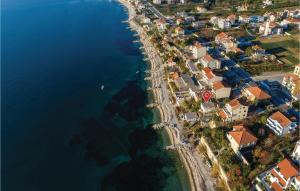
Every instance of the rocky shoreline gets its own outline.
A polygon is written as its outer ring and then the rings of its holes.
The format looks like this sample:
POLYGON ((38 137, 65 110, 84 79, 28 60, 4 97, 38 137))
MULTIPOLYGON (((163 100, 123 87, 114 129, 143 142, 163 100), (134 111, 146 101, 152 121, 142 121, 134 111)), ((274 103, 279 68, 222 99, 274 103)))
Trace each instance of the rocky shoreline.
POLYGON ((143 28, 136 24, 134 20, 136 14, 135 9, 128 1, 124 0, 117 0, 128 9, 128 22, 131 29, 138 33, 140 40, 143 45, 146 54, 149 59, 151 64, 150 73, 151 74, 150 78, 153 89, 154 96, 157 107, 160 112, 161 122, 165 124, 164 127, 168 135, 173 148, 175 148, 179 154, 181 160, 188 174, 190 183, 191 191, 198 191, 215 190, 212 188, 208 189, 204 184, 204 180, 203 176, 206 176, 200 173, 198 166, 198 162, 195 158, 192 152, 185 147, 180 146, 180 137, 178 129, 169 126, 168 124, 179 124, 175 111, 173 107, 170 102, 168 89, 167 88, 167 84, 163 78, 164 74, 163 72, 164 70, 162 61, 157 51, 153 46, 143 28), (161 88, 154 88, 159 86, 161 88))

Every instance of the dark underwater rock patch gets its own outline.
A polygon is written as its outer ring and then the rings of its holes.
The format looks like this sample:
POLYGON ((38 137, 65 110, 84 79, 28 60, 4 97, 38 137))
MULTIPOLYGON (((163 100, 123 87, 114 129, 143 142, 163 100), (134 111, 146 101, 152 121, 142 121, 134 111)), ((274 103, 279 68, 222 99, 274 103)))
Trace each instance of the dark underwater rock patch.
POLYGON ((105 111, 108 112, 113 115, 118 115, 124 118, 129 121, 133 121, 137 120, 143 116, 143 110, 146 104, 147 99, 146 92, 142 90, 140 86, 135 82, 137 81, 129 81, 125 87, 120 90, 117 94, 113 96, 109 103, 105 106, 105 111))
POLYGON ((161 149, 157 143, 159 138, 157 133, 153 129, 149 128, 143 129, 136 129, 130 136, 130 141, 131 145, 130 152, 131 160, 123 163, 116 167, 112 173, 105 178, 102 182, 101 190, 106 191, 110 190, 131 191, 157 191, 162 190, 166 183, 167 178, 170 174, 171 171, 167 172, 162 169, 172 166, 172 162, 165 152, 166 151, 161 151, 161 149), (145 152, 150 149, 152 152, 145 152))

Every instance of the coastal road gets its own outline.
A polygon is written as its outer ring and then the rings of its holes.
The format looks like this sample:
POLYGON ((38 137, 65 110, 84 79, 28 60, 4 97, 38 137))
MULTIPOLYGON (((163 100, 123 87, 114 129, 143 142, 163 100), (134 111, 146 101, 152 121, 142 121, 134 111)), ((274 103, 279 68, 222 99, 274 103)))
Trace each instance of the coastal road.
POLYGON ((157 9, 149 2, 147 2, 148 8, 153 14, 159 18, 164 19, 168 19, 157 9))

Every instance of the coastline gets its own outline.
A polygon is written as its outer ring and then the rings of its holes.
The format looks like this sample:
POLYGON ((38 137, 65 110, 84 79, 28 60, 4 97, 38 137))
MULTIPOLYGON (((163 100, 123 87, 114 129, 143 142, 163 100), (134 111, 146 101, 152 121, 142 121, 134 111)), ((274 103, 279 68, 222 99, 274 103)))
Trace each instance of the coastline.
MULTIPOLYGON (((167 124, 172 122, 176 124, 179 124, 173 108, 170 107, 169 104, 165 104, 163 103, 169 102, 169 98, 165 99, 166 97, 163 93, 168 96, 167 88, 166 84, 163 79, 163 67, 162 62, 159 55, 154 48, 147 37, 144 33, 143 29, 137 25, 132 19, 134 18, 136 14, 135 9, 128 1, 124 0, 118 0, 128 11, 128 23, 131 29, 138 33, 141 42, 145 50, 146 54, 149 59, 150 63, 150 78, 152 87, 165 86, 164 88, 152 88, 154 99, 160 114, 161 122, 167 124), (161 92, 164 90, 166 92, 161 92), (176 120, 173 119, 176 118, 176 120)), ((174 147, 180 157, 180 161, 181 161, 188 175, 189 182, 191 191, 203 191, 207 189, 201 185, 204 181, 203 176, 199 173, 198 168, 196 171, 197 162, 192 155, 190 150, 189 152, 185 147, 176 146, 180 144, 179 131, 167 125, 164 125, 164 128, 168 136, 172 146, 174 147)))

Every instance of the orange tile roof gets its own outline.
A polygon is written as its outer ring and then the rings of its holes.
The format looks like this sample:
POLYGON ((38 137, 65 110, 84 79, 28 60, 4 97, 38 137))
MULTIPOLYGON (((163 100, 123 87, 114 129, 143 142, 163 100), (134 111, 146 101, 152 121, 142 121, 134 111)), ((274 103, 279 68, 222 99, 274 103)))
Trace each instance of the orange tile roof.
POLYGON ((163 19, 159 19, 158 22, 160 24, 165 24, 167 22, 163 19))
POLYGON ((236 99, 232 99, 234 100, 231 100, 228 104, 233 108, 241 105, 239 101, 236 99))
POLYGON ((234 130, 229 132, 229 133, 233 138, 239 146, 246 145, 250 143, 256 142, 257 140, 257 138, 245 128, 240 129, 242 130, 234 130))
POLYGON ((281 127, 285 128, 286 127, 292 123, 288 118, 279 111, 278 111, 274 113, 269 117, 272 119, 277 121, 281 126, 281 127))
POLYGON ((178 78, 179 78, 179 76, 178 72, 171 72, 170 74, 170 78, 172 78, 174 80, 178 78))
POLYGON ((284 80, 285 79, 287 78, 295 83, 299 80, 300 80, 298 76, 294 74, 288 74, 284 76, 284 80))
POLYGON ((203 46, 198 42, 197 42, 193 45, 197 48, 201 48, 203 46))
POLYGON ((290 160, 286 159, 283 160, 277 164, 278 167, 280 172, 284 177, 287 180, 291 177, 295 176, 300 173, 299 172, 298 168, 296 168, 296 167, 290 160))
POLYGON ((259 50, 262 49, 260 46, 256 45, 252 46, 251 48, 255 50, 259 50))
POLYGON ((242 125, 244 124, 240 124, 240 125, 233 126, 233 129, 237 131, 240 130, 245 129, 247 128, 242 125))
POLYGON ((219 111, 219 116, 223 119, 229 118, 228 117, 225 111, 223 109, 219 111))
POLYGON ((208 54, 207 54, 202 58, 204 59, 208 62, 209 62, 213 61, 213 58, 208 54))
POLYGON ((218 90, 225 87, 223 83, 221 82, 223 81, 217 81, 213 83, 213 88, 214 90, 218 90))
POLYGON ((179 22, 183 22, 184 20, 181 18, 179 18, 175 21, 179 22))
POLYGON ((271 174, 275 177, 276 177, 280 184, 285 187, 286 185, 286 183, 279 175, 274 169, 272 169, 271 174))
POLYGON ((178 27, 174 29, 176 30, 174 31, 179 32, 184 30, 180 27, 178 27))
POLYGON ((300 176, 299 174, 296 178, 299 182, 300 180, 300 176))
POLYGON ((212 71, 209 67, 206 67, 201 70, 203 70, 205 74, 208 79, 212 79, 214 76, 213 72, 212 71))
POLYGON ((288 18, 286 19, 288 22, 295 23, 300 23, 300 19, 292 18, 288 18))
POLYGON ((216 36, 216 37, 221 39, 228 38, 228 35, 226 33, 222 32, 217 35, 216 36))
POLYGON ((254 87, 250 87, 246 89, 258 100, 263 100, 271 98, 271 96, 259 88, 260 87, 255 86, 254 87))
POLYGON ((272 188, 276 191, 284 191, 280 185, 279 187, 279 184, 275 182, 274 181, 271 185, 272 188))

